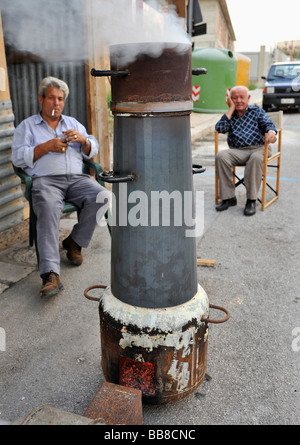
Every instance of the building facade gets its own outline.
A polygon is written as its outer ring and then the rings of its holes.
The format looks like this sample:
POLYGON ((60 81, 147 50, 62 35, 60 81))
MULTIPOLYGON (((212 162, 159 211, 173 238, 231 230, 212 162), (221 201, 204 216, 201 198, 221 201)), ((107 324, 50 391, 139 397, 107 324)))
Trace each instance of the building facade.
POLYGON ((201 11, 203 16, 203 21, 207 23, 207 34, 200 36, 194 38, 195 46, 202 47, 206 47, 225 48, 234 51, 234 42, 236 39, 227 6, 226 0, 200 0, 201 11))

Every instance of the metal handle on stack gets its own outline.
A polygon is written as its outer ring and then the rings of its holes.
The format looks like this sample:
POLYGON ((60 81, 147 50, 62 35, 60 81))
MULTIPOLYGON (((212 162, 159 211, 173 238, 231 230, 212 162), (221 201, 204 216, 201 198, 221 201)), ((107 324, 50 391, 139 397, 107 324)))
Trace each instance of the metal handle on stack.
POLYGON ((113 77, 124 76, 128 75, 130 73, 126 70, 96 70, 94 67, 91 71, 91 75, 95 77, 100 77, 109 76, 113 77))
POLYGON ((193 164, 192 166, 192 170, 193 174, 198 174, 202 173, 206 171, 206 168, 202 166, 197 164, 193 164))
POLYGON ((204 68, 192 68, 192 75, 203 75, 207 74, 207 70, 204 68))
POLYGON ((208 318, 204 319, 201 319, 202 322, 210 323, 215 324, 225 323, 230 318, 230 314, 228 310, 220 306, 216 306, 212 304, 209 304, 209 308, 216 309, 224 312, 227 315, 222 319, 216 320, 208 318))
POLYGON ((136 177, 134 174, 130 174, 126 176, 122 176, 121 177, 120 172, 115 172, 113 171, 107 172, 104 171, 99 174, 99 178, 104 182, 111 183, 117 183, 128 182, 132 181, 136 179, 136 177))
POLYGON ((95 285, 88 287, 84 292, 84 296, 88 299, 94 301, 100 301, 101 297, 99 298, 93 297, 88 294, 89 291, 95 289, 99 289, 97 288, 104 289, 104 290, 108 287, 104 285, 95 285))

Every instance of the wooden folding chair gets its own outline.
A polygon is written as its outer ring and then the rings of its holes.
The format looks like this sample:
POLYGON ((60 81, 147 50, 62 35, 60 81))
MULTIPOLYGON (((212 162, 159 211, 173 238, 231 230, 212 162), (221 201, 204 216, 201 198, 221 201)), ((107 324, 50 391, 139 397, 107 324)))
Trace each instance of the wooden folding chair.
MULTIPOLYGON (((267 142, 265 142, 264 147, 264 160, 262 182, 262 192, 261 199, 258 198, 258 200, 261 204, 261 210, 264 210, 279 197, 280 176, 281 158, 282 136, 282 129, 283 111, 279 111, 277 112, 271 112, 267 113, 274 123, 276 127, 277 131, 277 153, 269 157, 268 156, 268 148, 269 146, 267 142), (276 177, 276 183, 275 190, 267 181, 267 168, 269 167, 276 168, 277 172, 276 177), (271 199, 266 202, 266 196, 267 187, 276 195, 271 199)), ((239 177, 236 173, 236 168, 234 165, 233 170, 233 182, 236 188, 237 187, 242 184, 245 186, 243 177, 239 177)), ((218 176, 217 169, 215 169, 215 200, 217 205, 220 201, 219 194, 219 180, 218 176)), ((218 153, 219 139, 219 133, 215 130, 215 157, 218 153)))

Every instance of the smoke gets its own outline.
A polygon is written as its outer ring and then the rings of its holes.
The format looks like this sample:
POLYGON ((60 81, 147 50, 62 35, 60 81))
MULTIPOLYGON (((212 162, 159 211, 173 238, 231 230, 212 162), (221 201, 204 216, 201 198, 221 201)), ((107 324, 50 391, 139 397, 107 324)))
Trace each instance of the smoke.
POLYGON ((108 45, 124 43, 159 42, 163 43, 167 42, 172 43, 183 42, 187 43, 187 36, 185 30, 185 21, 177 16, 175 6, 170 6, 167 11, 160 5, 164 4, 158 0, 149 0, 145 3, 142 11, 136 7, 136 1, 126 0, 102 0, 98 8, 99 12, 99 16, 102 23, 101 35, 108 45))
POLYGON ((1 0, 1 10, 5 41, 6 45, 15 51, 31 53, 41 60, 53 60, 57 61, 76 60, 87 60, 89 55, 86 34, 88 18, 88 5, 90 5, 92 13, 89 17, 93 20, 94 36, 93 45, 99 50, 105 46, 117 45, 126 43, 130 43, 131 53, 126 55, 126 61, 133 61, 141 51, 153 56, 159 56, 165 47, 182 48, 182 43, 191 43, 186 33, 186 28, 184 19, 178 17, 174 8, 164 9, 162 0, 147 0, 142 11, 137 7, 137 0, 85 0, 1 0))
POLYGON ((175 7, 170 6, 167 11, 162 8, 162 3, 157 0, 148 1, 144 6, 142 11, 136 8, 136 3, 129 0, 121 0, 124 6, 120 7, 120 1, 116 0, 104 0, 101 4, 100 10, 101 32, 103 39, 110 48, 112 53, 116 50, 119 56, 120 68, 133 61, 141 54, 146 54, 152 57, 159 57, 165 48, 173 48, 179 52, 186 51, 186 46, 181 44, 192 44, 187 36, 185 28, 185 20, 177 16, 175 7), (120 48, 120 44, 130 44, 130 46, 125 46, 120 48))
POLYGON ((5 42, 6 46, 18 53, 29 53, 36 58, 46 61, 79 60, 85 59, 88 53, 84 38, 85 34, 84 26, 86 21, 85 6, 85 1, 81 0, 1 0, 1 11, 5 42))

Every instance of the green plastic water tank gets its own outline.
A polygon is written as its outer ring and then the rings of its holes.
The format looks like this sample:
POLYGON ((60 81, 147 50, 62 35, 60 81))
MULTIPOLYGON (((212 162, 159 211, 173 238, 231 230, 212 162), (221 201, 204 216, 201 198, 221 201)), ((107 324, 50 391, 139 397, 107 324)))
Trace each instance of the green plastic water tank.
POLYGON ((193 92, 193 100, 194 102, 193 111, 207 113, 223 113, 227 111, 228 107, 226 103, 226 95, 228 90, 235 86, 237 74, 237 59, 231 50, 226 49, 214 48, 199 48, 195 47, 193 51, 192 56, 192 68, 198 68, 202 67, 207 69, 207 74, 199 76, 192 76, 193 92))

